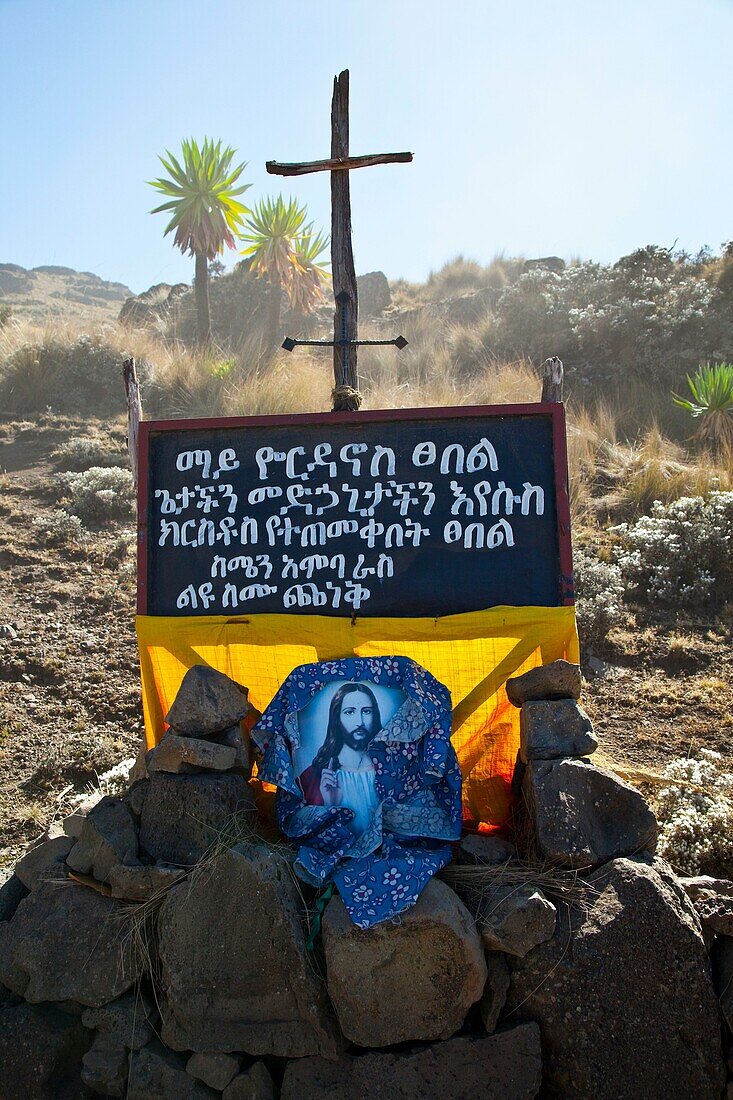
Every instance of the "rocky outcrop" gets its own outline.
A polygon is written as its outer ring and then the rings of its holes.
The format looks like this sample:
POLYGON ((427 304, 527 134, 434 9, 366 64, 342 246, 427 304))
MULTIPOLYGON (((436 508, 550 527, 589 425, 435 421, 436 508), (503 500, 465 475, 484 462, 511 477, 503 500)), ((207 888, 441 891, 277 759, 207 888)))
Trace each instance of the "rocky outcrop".
POLYGON ((288 1064, 282 1086, 281 1100, 390 1100, 449 1100, 529 1100, 538 1094, 541 1080, 542 1066, 539 1029, 530 1023, 492 1036, 455 1038, 439 1045, 418 1049, 408 1054, 370 1053, 358 1058, 348 1057, 331 1063, 321 1058, 309 1058, 288 1064))
POLYGON ((243 1052, 253 1055, 268 1054, 288 1058, 319 1054, 333 1056, 337 1050, 337 1029, 328 1008, 324 989, 306 958, 298 892, 288 867, 264 845, 242 845, 222 855, 188 882, 169 890, 157 917, 163 996, 163 1040, 175 1050, 243 1052))
POLYGON ((377 316, 392 306, 392 299, 389 283, 384 273, 380 271, 376 271, 357 276, 357 290, 359 306, 359 312, 362 319, 377 316))
POLYGON ((589 911, 560 909, 555 936, 513 964, 507 1010, 538 1023, 541 1030, 547 1095, 565 1100, 614 1100, 631 1094, 650 1100, 688 1097, 717 1099, 724 1082, 717 1006, 704 945, 694 910, 664 863, 619 858, 591 875, 589 911))
POLYGON ((328 975, 328 990, 345 1037, 363 1047, 382 1047, 409 1040, 447 1039, 460 1028, 470 1007, 481 997, 486 977, 486 965, 473 918, 455 893, 443 882, 432 879, 424 889, 415 906, 402 915, 399 923, 383 923, 365 931, 353 925, 340 898, 331 899, 323 919, 323 939, 328 975))

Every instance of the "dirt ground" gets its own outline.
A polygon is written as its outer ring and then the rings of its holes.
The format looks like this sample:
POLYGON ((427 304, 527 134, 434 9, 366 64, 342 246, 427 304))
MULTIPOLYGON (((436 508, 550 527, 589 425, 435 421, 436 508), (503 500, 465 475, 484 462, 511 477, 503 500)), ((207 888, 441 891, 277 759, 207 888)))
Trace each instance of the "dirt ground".
MULTIPOLYGON (((62 442, 81 436, 98 438, 120 452, 120 466, 126 463, 123 422, 77 420, 48 415, 33 422, 0 419, 0 761, 3 777, 0 793, 0 868, 13 864, 22 850, 69 807, 69 800, 105 771, 137 752, 143 728, 134 626, 136 572, 133 521, 115 522, 87 533, 82 544, 50 547, 32 520, 58 508, 60 476, 51 454, 62 442)), ((629 772, 646 787, 640 772, 658 773, 667 761, 705 746, 718 750, 733 766, 733 658, 730 645, 733 617, 725 613, 697 618, 653 608, 630 608, 628 625, 611 636, 600 673, 587 680, 583 700, 599 735, 603 760, 629 772)))

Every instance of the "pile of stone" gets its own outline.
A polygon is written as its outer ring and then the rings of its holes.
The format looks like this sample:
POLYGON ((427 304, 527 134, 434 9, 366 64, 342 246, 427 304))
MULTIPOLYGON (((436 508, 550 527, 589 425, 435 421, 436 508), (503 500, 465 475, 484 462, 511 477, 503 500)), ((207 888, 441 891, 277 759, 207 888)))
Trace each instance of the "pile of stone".
POLYGON ((0 894, 0 1100, 110 1096, 141 1100, 267 1100, 435 1098, 517 1100, 542 1095, 560 1097, 718 1097, 725 1084, 720 1015, 708 952, 715 962, 724 1021, 733 1025, 733 884, 711 879, 679 880, 653 855, 657 825, 640 794, 589 760, 597 745, 588 719, 578 704, 581 677, 578 668, 559 662, 508 682, 508 695, 521 710, 520 775, 528 818, 520 852, 507 838, 467 835, 443 875, 430 882, 411 911, 366 931, 355 928, 338 896, 328 901, 315 951, 308 946, 316 898, 294 878, 290 848, 263 840, 253 806, 246 689, 201 665, 189 670, 167 719, 171 729, 145 760, 145 771, 120 798, 105 798, 25 856, 0 894))

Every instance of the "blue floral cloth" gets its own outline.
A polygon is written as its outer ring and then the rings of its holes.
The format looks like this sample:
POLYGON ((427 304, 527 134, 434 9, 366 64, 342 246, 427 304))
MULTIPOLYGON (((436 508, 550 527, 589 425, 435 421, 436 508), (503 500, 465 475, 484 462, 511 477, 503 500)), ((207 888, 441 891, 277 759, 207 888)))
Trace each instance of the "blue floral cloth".
POLYGON ((451 859, 450 842, 461 838, 461 775, 450 739, 452 711, 449 690, 408 657, 350 658, 300 666, 290 674, 253 730, 251 736, 263 754, 259 778, 277 786, 276 807, 278 823, 283 833, 299 845, 295 868, 301 879, 318 888, 334 881, 354 924, 364 929, 410 909, 431 877, 451 859), (378 806, 367 829, 356 837, 349 826, 354 812, 346 807, 307 804, 296 777, 294 754, 301 746, 299 714, 326 685, 340 681, 381 685, 402 690, 404 701, 371 741, 366 750, 374 768, 378 806))

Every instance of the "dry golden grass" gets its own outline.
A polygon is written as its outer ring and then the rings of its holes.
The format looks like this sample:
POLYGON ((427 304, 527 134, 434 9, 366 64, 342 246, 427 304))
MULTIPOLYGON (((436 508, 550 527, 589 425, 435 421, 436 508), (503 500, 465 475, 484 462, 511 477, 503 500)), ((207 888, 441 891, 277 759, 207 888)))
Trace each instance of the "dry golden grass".
MULTIPOLYGON (((655 500, 668 502, 685 495, 707 495, 712 489, 733 487, 733 456, 712 456, 698 449, 689 450, 667 438, 657 419, 669 413, 667 397, 635 384, 623 397, 580 400, 571 393, 568 405, 568 448, 572 511, 577 534, 607 522, 629 519, 648 511, 655 500)), ((205 354, 164 338, 160 333, 106 323, 88 333, 104 345, 112 372, 124 357, 135 356, 142 376, 144 413, 148 418, 288 413, 329 410, 332 379, 330 352, 299 348, 292 354, 279 350, 273 355, 264 345, 261 333, 254 332, 233 349, 210 348, 205 354)), ((501 362, 489 355, 490 335, 481 321, 468 325, 447 325, 427 304, 413 310, 403 325, 408 345, 401 353, 392 347, 364 347, 359 355, 364 408, 432 407, 537 401, 541 388, 535 367, 528 361, 501 362)), ((23 392, 30 391, 37 407, 43 408, 49 355, 36 367, 37 350, 70 347, 80 334, 79 322, 50 318, 41 324, 16 319, 0 330, 0 387, 12 369, 23 392)), ((464 260, 447 266, 434 280, 477 280, 484 286, 501 273, 501 257, 489 268, 480 270, 464 260)), ((384 325, 366 323, 361 329, 363 338, 384 338, 384 325)))

